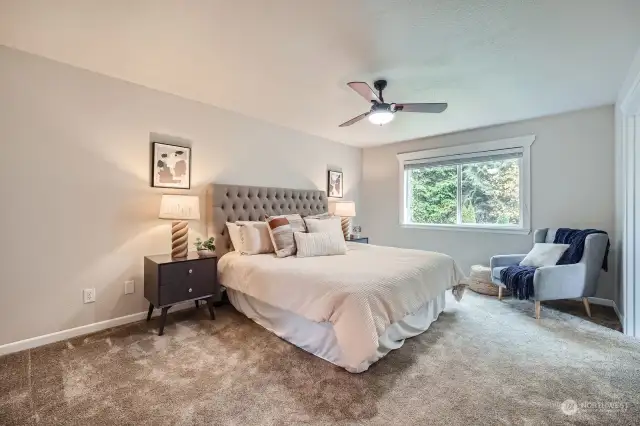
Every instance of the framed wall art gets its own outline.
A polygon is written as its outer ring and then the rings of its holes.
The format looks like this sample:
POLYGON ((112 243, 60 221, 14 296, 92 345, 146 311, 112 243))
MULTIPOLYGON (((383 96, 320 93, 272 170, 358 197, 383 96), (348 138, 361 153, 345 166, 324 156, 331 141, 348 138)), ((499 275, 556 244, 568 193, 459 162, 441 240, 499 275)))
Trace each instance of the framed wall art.
POLYGON ((344 187, 343 183, 343 173, 340 171, 336 171, 328 170, 328 187, 327 191, 328 197, 337 198, 343 198, 343 191, 344 187))
POLYGON ((190 189, 191 163, 191 148, 180 146, 161 143, 157 142, 152 142, 151 187, 163 188, 190 189))

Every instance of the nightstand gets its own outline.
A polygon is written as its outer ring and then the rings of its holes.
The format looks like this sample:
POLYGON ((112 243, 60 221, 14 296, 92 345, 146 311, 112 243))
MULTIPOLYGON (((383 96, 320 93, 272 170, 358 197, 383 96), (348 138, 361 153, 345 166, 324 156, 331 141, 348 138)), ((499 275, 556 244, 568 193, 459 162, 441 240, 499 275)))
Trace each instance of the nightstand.
POLYGON ((369 242, 369 238, 367 237, 358 237, 360 238, 355 238, 346 240, 346 241, 351 242, 361 243, 368 244, 369 242))
POLYGON ((220 300, 220 288, 217 278, 217 256, 200 257, 194 252, 189 252, 187 258, 172 259, 170 255, 162 255, 148 256, 144 258, 144 296, 150 303, 147 318, 148 322, 151 318, 154 308, 162 308, 159 331, 158 335, 163 335, 167 312, 175 304, 190 301, 195 301, 195 306, 198 307, 198 300, 206 299, 211 319, 215 319, 213 303, 220 300))

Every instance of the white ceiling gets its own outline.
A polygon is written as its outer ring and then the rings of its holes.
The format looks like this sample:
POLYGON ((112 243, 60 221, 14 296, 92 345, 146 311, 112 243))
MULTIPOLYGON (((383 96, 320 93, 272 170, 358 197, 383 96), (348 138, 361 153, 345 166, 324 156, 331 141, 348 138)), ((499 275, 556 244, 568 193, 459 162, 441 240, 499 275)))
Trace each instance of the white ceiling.
POLYGON ((640 42, 640 0, 289 0, 0 0, 0 43, 32 53, 333 140, 357 146, 367 146, 456 131, 612 103, 640 42), (338 128, 338 124, 369 109, 367 103, 344 84, 353 80, 371 81, 382 76, 390 81, 384 98, 392 102, 449 101, 449 109, 442 114, 398 114, 391 124, 379 128, 365 121, 348 128, 338 128))

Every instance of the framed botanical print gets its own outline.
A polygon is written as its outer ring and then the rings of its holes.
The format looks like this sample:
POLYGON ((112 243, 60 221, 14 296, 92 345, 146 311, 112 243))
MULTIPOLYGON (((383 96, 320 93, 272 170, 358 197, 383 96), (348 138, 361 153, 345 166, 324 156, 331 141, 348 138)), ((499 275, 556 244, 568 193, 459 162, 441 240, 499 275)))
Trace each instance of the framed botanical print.
POLYGON ((327 191, 328 197, 339 198, 343 198, 343 186, 344 188, 343 179, 343 173, 339 171, 334 171, 328 170, 328 187, 327 191))
POLYGON ((152 187, 165 188, 190 189, 191 161, 191 148, 155 142, 152 145, 152 154, 151 175, 152 187))

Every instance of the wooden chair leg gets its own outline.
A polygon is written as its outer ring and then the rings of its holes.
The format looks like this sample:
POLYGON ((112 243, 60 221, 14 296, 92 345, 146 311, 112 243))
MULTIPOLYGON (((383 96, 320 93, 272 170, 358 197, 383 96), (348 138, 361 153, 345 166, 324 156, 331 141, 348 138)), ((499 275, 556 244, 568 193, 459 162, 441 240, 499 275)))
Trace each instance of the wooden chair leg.
POLYGON ((540 319, 541 303, 540 301, 535 301, 535 315, 536 319, 540 319))
POLYGON ((587 314, 590 319, 592 317, 590 308, 590 304, 587 297, 583 297, 582 300, 587 314))
POLYGON ((499 286, 498 289, 498 300, 502 300, 503 287, 501 286, 499 286))

